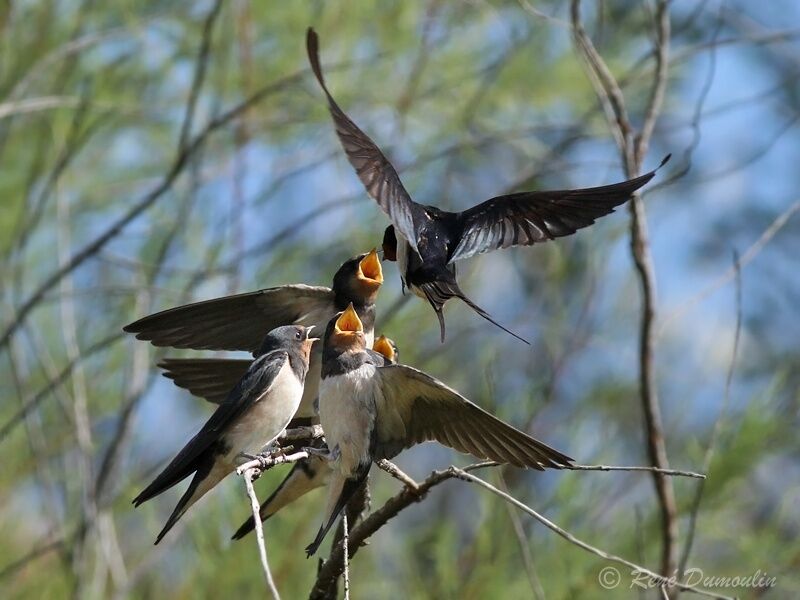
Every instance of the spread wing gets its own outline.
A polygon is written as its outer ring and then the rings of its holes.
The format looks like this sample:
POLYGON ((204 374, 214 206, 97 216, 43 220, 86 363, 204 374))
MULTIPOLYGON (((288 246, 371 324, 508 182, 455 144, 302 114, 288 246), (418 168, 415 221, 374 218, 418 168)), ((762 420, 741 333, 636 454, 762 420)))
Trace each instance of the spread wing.
POLYGON ((288 358, 288 354, 282 349, 267 353, 255 360, 245 375, 235 386, 198 433, 193 437, 159 475, 134 500, 134 504, 138 505, 176 484, 196 469, 195 460, 219 440, 228 425, 236 420, 267 392, 288 358))
POLYGON ((175 385, 188 391, 193 395, 204 399, 213 404, 220 404, 226 399, 229 393, 244 376, 252 362, 251 360, 241 359, 166 358, 157 364, 164 371, 161 375, 174 381, 175 385))
MULTIPOLYGON (((458 228, 460 240, 449 260, 451 262, 489 251, 518 245, 526 246, 573 234, 578 230, 593 224, 595 220, 612 212, 615 208, 630 199, 633 193, 651 180, 657 169, 639 177, 610 185, 582 189, 515 193, 490 199, 458 214, 458 228)), ((659 167, 669 160, 668 155, 659 167)))
POLYGON ((245 350, 255 353, 260 347, 265 335, 277 326, 301 324, 307 315, 327 310, 332 317, 336 312, 333 291, 327 287, 298 284, 271 288, 194 303, 162 311, 146 317, 124 327, 124 331, 136 334, 137 339, 149 341, 154 345, 181 348, 218 350, 245 350))
POLYGON ((568 465, 572 459, 496 418, 435 378, 408 366, 393 365, 377 368, 384 397, 378 398, 377 433, 378 445, 385 450, 386 457, 390 457, 403 449, 428 440, 434 440, 459 451, 476 457, 540 470, 568 465))
POLYGON ((395 169, 377 146, 341 109, 327 89, 320 66, 318 48, 319 44, 316 32, 309 28, 307 34, 307 52, 312 69, 327 98, 330 112, 334 122, 336 132, 350 162, 367 191, 389 217, 396 228, 409 242, 418 253, 413 217, 414 207, 422 207, 413 201, 403 185, 395 169))

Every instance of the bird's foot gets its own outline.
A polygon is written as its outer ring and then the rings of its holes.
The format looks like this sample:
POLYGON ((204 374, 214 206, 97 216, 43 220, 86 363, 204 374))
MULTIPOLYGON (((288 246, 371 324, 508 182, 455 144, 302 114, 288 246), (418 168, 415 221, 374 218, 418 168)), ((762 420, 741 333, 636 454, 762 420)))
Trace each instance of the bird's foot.
POLYGON ((341 453, 340 449, 337 445, 332 451, 327 448, 304 447, 302 450, 306 452, 310 456, 315 456, 328 461, 335 461, 340 457, 341 453))

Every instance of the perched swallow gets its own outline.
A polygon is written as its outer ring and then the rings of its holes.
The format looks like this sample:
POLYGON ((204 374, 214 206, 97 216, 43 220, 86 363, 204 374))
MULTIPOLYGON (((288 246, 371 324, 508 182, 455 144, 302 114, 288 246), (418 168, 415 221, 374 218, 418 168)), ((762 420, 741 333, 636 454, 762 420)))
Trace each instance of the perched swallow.
MULTIPOLYGON (((137 339, 150 341, 153 345, 202 350, 242 350, 254 352, 260 347, 259 333, 279 326, 290 325, 316 326, 322 332, 332 317, 352 303, 364 321, 368 339, 372 340, 375 317, 375 300, 383 281, 382 268, 376 250, 347 260, 334 275, 332 288, 299 284, 281 286, 189 304, 150 315, 124 327, 124 331, 136 334, 137 339)), ((166 376, 174 379, 176 384, 212 401, 221 401, 249 366, 249 361, 213 358, 188 362, 182 359, 171 359, 159 365, 167 369, 166 376)), ((314 417, 313 401, 318 396, 321 350, 321 344, 315 344, 311 356, 308 376, 300 408, 296 415, 300 421, 314 417)))
MULTIPOLYGON (((311 491, 327 484, 332 470, 330 462, 321 456, 312 455, 305 459, 297 462, 283 481, 261 505, 260 510, 260 518, 265 521, 284 507, 311 491)), ((386 364, 394 364, 399 354, 396 344, 390 339, 383 335, 376 339, 373 345, 373 349, 384 357, 386 364)), ((233 534, 233 539, 240 539, 254 529, 254 520, 252 516, 233 534)), ((319 437, 311 447, 324 448, 324 441, 319 437)))
POLYGON ((312 327, 294 326, 282 326, 274 329, 265 337, 254 362, 199 432, 186 445, 170 463, 133 501, 135 507, 158 495, 194 473, 193 479, 156 540, 156 545, 189 507, 235 469, 239 461, 257 453, 265 446, 270 445, 283 431, 299 407, 308 368, 311 347, 316 338, 308 337, 312 327))
MULTIPOLYGON (((634 179, 600 187, 569 190, 523 192, 492 198, 462 212, 450 212, 415 202, 405 189, 395 169, 376 144, 343 112, 327 89, 319 62, 317 34, 309 27, 307 34, 307 51, 312 69, 326 96, 337 134, 349 160, 368 193, 388 216, 391 222, 384 235, 384 258, 398 262, 403 284, 431 304, 439 320, 442 342, 445 336, 444 305, 450 298, 459 298, 485 319, 521 340, 526 341, 496 322, 491 316, 468 298, 457 284, 454 262, 482 253, 512 246, 526 246, 569 235, 591 224, 631 198, 632 194, 652 179, 657 169, 634 179)), ((669 160, 668 155, 659 167, 669 160)))
POLYGON ((352 306, 328 324, 323 342, 323 358, 319 405, 321 425, 324 429, 333 470, 324 520, 316 538, 306 549, 309 556, 314 554, 338 515, 366 477, 373 461, 392 457, 412 445, 431 440, 479 458, 540 470, 569 465, 572 459, 496 418, 433 377, 407 366, 386 364, 382 356, 368 350, 362 324, 352 306))

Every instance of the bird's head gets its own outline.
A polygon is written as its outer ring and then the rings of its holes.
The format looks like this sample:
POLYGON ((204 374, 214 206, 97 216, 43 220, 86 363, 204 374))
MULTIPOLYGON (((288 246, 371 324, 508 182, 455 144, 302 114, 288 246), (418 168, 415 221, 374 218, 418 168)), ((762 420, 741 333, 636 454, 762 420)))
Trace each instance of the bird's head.
POLYGON ((292 325, 278 327, 272 330, 266 335, 256 356, 261 356, 275 350, 294 350, 299 352, 307 362, 313 343, 320 338, 310 337, 313 326, 306 327, 298 325, 292 325))
POLYGON ((383 238, 382 247, 384 254, 384 260, 393 261, 397 261, 397 240, 394 227, 393 225, 389 225, 386 229, 383 238))
POLYGON ((376 339, 373 344, 373 350, 384 356, 387 360, 393 363, 397 363, 399 358, 399 351, 394 341, 384 335, 382 335, 376 339))
POLYGON ((333 289, 338 298, 358 304, 373 304, 383 281, 383 272, 377 252, 374 248, 371 252, 357 256, 345 262, 337 271, 333 280, 333 289))
POLYGON ((351 302, 346 310, 336 315, 329 323, 326 332, 324 343, 324 347, 326 351, 330 350, 337 354, 348 352, 360 352, 366 350, 366 338, 361 320, 355 310, 351 302))

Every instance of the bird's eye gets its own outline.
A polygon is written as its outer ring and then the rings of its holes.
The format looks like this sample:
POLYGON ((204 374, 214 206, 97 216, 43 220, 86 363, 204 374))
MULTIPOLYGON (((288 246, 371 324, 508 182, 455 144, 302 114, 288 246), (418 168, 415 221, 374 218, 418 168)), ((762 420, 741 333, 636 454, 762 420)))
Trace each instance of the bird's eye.
POLYGON ((298 330, 297 332, 296 330, 295 339, 297 340, 301 340, 302 338, 302 333, 298 330))

